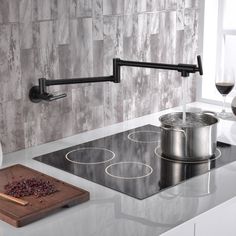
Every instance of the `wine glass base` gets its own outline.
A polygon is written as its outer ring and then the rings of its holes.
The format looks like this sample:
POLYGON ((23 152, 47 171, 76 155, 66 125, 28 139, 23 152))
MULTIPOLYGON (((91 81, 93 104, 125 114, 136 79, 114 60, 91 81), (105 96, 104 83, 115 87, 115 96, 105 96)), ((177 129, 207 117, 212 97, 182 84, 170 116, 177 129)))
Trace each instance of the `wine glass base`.
POLYGON ((217 117, 223 119, 229 119, 233 118, 233 113, 231 112, 219 112, 221 113, 217 113, 217 117))

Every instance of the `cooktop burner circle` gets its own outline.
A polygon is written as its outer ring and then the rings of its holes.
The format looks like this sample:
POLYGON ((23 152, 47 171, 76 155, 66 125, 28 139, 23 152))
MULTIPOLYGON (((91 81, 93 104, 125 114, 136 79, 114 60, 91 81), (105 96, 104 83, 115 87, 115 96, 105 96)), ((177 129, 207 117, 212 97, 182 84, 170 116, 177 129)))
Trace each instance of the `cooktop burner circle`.
POLYGON ((110 161, 114 159, 115 157, 115 153, 109 149, 97 147, 82 147, 84 148, 79 148, 71 151, 66 154, 65 157, 67 160, 73 163, 78 164, 90 165, 93 164, 102 164, 110 161))
POLYGON ((216 152, 213 157, 207 160, 190 161, 188 161, 172 159, 162 155, 161 153, 161 149, 159 145, 158 147, 155 148, 154 152, 156 155, 158 157, 165 160, 174 162, 178 163, 195 164, 205 163, 211 161, 215 160, 219 158, 220 158, 221 154, 221 152, 219 148, 216 148, 216 152))
POLYGON ((118 162, 110 165, 106 167, 105 171, 106 173, 107 174, 112 177, 122 179, 130 179, 128 180, 143 178, 148 176, 152 174, 153 170, 154 169, 150 166, 146 164, 139 162, 133 162, 129 161, 131 162, 118 162))
POLYGON ((134 142, 143 143, 159 143, 160 141, 160 132, 155 131, 151 131, 145 130, 147 131, 136 131, 129 134, 128 135, 128 139, 134 142))

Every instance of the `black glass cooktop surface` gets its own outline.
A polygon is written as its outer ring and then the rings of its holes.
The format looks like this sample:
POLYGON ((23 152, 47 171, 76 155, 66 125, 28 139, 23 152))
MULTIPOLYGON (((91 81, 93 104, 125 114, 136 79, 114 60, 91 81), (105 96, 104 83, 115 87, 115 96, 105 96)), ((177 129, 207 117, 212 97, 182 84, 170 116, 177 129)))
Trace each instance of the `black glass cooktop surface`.
POLYGON ((33 158, 36 160, 55 167, 99 184, 123 193, 138 199, 144 199, 167 188, 175 185, 190 178, 210 171, 211 169, 219 167, 236 160, 236 146, 218 142, 217 151, 210 161, 199 163, 182 163, 171 161, 162 157, 159 146, 160 140, 160 128, 152 125, 148 125, 109 136, 82 144, 40 156, 33 158))

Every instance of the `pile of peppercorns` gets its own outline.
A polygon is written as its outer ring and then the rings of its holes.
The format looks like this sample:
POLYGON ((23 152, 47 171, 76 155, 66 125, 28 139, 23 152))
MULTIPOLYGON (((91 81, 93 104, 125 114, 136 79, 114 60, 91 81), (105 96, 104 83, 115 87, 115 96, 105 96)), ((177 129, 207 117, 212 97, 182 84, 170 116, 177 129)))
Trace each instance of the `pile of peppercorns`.
POLYGON ((5 185, 4 187, 5 189, 5 194, 7 194, 11 196, 19 198, 20 197, 33 195, 36 197, 43 197, 49 195, 58 191, 54 185, 48 181, 43 180, 41 179, 33 178, 30 178, 26 179, 22 179, 18 181, 14 181, 5 185))

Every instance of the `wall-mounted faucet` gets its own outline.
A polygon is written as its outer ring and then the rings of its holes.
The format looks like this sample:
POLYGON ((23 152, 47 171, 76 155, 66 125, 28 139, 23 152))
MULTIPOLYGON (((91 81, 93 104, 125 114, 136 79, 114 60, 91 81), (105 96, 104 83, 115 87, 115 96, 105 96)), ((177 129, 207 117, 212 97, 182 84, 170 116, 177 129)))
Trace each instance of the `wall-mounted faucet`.
POLYGON ((113 75, 109 76, 98 77, 78 78, 67 79, 49 80, 45 78, 40 78, 38 85, 31 88, 29 92, 29 97, 32 102, 37 103, 43 100, 47 101, 51 101, 66 97, 66 94, 54 95, 46 91, 48 86, 68 84, 86 83, 105 82, 109 82, 120 83, 120 67, 123 66, 138 67, 158 69, 171 70, 175 70, 181 73, 181 77, 188 77, 190 73, 194 73, 198 71, 201 76, 203 74, 202 65, 200 56, 197 56, 198 65, 190 64, 168 64, 160 63, 142 62, 122 60, 118 58, 113 58, 113 75))

